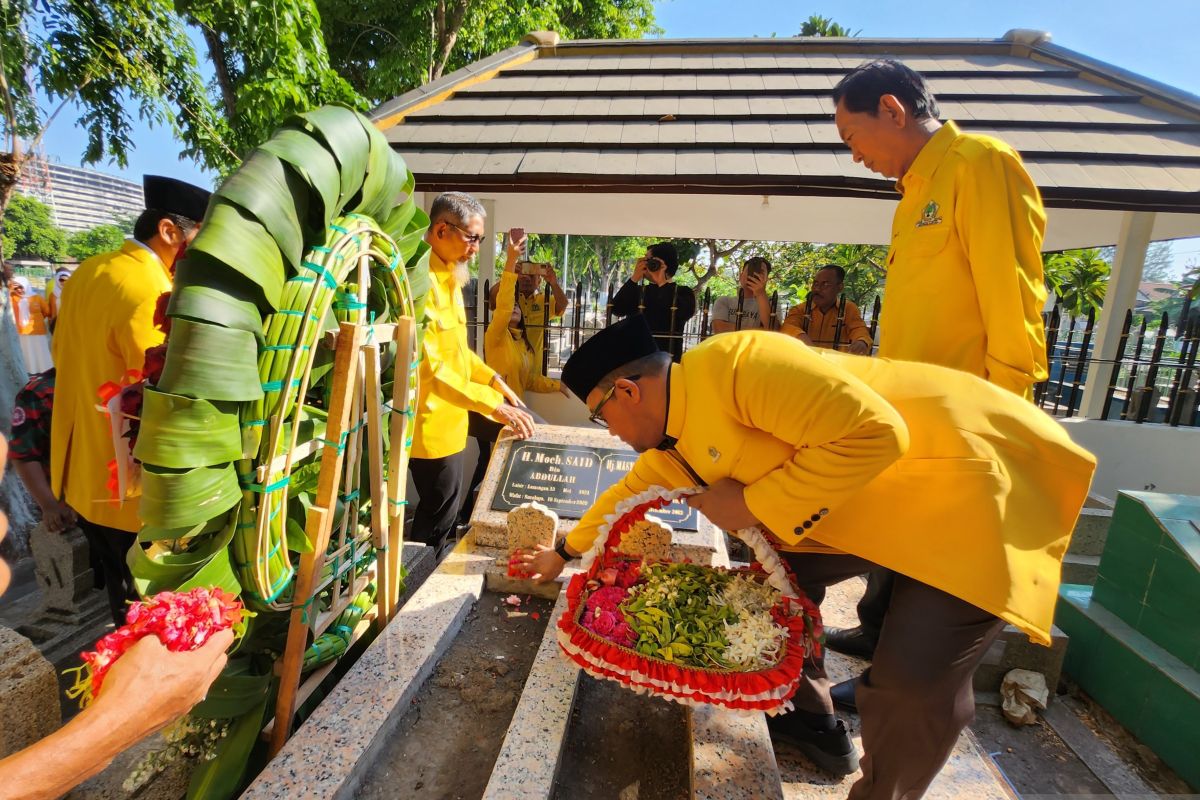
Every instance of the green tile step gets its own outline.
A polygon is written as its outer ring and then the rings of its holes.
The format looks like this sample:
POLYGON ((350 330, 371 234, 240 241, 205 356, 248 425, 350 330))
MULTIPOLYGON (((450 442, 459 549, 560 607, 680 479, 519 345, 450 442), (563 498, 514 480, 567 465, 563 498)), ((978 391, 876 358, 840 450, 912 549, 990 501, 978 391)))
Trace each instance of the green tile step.
POLYGON ((1200 672, 1150 639, 1094 600, 1092 587, 1065 583, 1061 588, 1055 623, 1070 637, 1063 670, 1138 739, 1149 747, 1195 789, 1200 789, 1200 724, 1200 672))
POLYGON ((1200 663, 1200 616, 1195 612, 1200 606, 1200 519, 1184 518, 1200 511, 1200 498, 1182 495, 1164 495, 1142 492, 1122 492, 1118 498, 1112 522, 1094 580, 1090 580, 1086 566, 1074 563, 1079 558, 1068 554, 1063 570, 1064 583, 1095 584, 1092 600, 1186 663, 1192 665, 1200 663))

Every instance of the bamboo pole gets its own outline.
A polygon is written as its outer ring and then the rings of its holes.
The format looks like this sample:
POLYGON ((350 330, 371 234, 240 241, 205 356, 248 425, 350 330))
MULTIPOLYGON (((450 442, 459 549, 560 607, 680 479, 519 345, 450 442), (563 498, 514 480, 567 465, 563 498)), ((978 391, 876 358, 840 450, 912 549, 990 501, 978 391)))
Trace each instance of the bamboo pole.
POLYGON ((353 391, 356 383, 363 329, 350 323, 342 323, 334 360, 329 414, 316 495, 306 520, 306 533, 313 550, 303 554, 295 582, 288 634, 280 675, 280 684, 269 751, 271 757, 277 755, 290 735, 310 622, 315 614, 311 606, 312 594, 327 549, 344 453, 343 434, 347 431, 353 391))

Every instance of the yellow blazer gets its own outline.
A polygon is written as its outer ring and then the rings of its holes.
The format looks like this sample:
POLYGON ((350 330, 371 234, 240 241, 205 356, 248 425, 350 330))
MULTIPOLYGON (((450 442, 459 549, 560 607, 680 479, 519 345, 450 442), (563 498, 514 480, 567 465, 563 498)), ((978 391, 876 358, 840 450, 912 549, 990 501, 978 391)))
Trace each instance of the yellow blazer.
POLYGON ((489 385, 496 373, 467 344, 465 309, 461 290, 454 282, 453 265, 449 265, 430 252, 430 288, 425 307, 426 322, 424 328, 419 373, 419 385, 411 455, 417 458, 442 458, 460 452, 465 448, 468 431, 468 410, 490 417, 504 399, 500 392, 489 385))
MULTIPOLYGON (((500 280, 495 311, 485 333, 485 361, 519 396, 528 391, 546 393, 558 391, 561 382, 541 374, 541 358, 536 356, 536 351, 526 347, 523 341, 514 337, 508 326, 515 303, 516 272, 504 271, 500 280)), ((526 328, 529 336, 533 335, 528 324, 526 328)))
POLYGON ((1034 640, 1048 645, 1062 561, 1096 464, 1092 455, 1076 445, 1053 419, 1017 396, 966 373, 932 365, 858 357, 810 348, 780 333, 752 331, 715 336, 689 352, 671 369, 667 435, 677 439, 676 452, 652 450, 642 454, 624 480, 605 492, 568 538, 577 553, 589 547, 603 518, 622 499, 653 485, 676 487, 696 484, 688 468, 708 484, 728 476, 746 485, 744 496, 749 508, 778 541, 781 550, 852 553, 938 588, 1017 625, 1034 640))
POLYGON ((118 506, 108 491, 109 463, 116 457, 108 418, 94 407, 99 403, 97 389, 107 382, 120 383, 128 371, 142 370, 145 350, 163 343, 164 337, 152 322, 159 295, 172 289, 168 270, 152 251, 129 239, 120 250, 86 259, 64 286, 62 307, 52 341, 54 361, 58 371, 52 419, 51 468, 52 489, 84 518, 96 524, 136 533, 140 528, 137 502, 129 500, 118 506))

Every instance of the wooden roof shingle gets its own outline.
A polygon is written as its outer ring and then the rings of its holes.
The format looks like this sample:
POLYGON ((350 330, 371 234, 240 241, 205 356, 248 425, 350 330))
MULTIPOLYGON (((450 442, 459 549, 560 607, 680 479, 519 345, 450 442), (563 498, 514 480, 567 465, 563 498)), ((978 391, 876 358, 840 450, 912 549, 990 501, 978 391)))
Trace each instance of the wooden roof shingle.
POLYGON ((607 183, 626 191, 634 181, 648 192, 822 194, 894 197, 893 183, 852 162, 832 123, 831 87, 854 66, 873 58, 893 57, 924 73, 938 97, 944 119, 955 119, 964 129, 997 136, 1020 150, 1048 205, 1200 213, 1200 99, 1050 44, 1016 35, 994 40, 807 39, 588 41, 541 45, 527 42, 379 107, 375 120, 427 189, 562 191, 602 191, 607 183))

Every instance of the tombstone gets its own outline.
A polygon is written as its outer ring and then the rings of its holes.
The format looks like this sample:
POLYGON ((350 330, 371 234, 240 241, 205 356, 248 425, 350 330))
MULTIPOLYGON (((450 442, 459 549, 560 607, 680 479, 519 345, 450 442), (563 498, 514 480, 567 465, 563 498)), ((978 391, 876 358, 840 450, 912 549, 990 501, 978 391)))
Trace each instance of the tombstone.
POLYGON ((524 554, 537 552, 539 547, 553 547, 558 537, 558 515, 540 503, 524 503, 508 513, 508 563, 505 572, 508 577, 522 580, 530 577, 525 566, 518 561, 524 554))
POLYGON ((672 561, 672 539, 673 531, 671 527, 652 515, 647 515, 644 519, 635 523, 622 536, 621 541, 616 551, 622 554, 651 561, 672 561))
POLYGON ((54 731, 61 725, 61 712, 58 696, 58 682, 53 665, 42 656, 29 639, 8 628, 0 627, 0 719, 4 720, 0 728, 0 759, 31 745, 54 731))
POLYGON ((521 505, 507 513, 507 547, 509 555, 513 556, 517 551, 526 552, 533 552, 540 546, 553 547, 556 542, 558 515, 540 503, 532 502, 521 505))
POLYGON ((58 533, 49 532, 43 521, 35 527, 30 536, 30 546, 35 563, 35 576, 42 595, 41 612, 55 612, 65 615, 76 615, 81 609, 81 603, 94 587, 94 576, 89 561, 89 548, 85 537, 77 527, 58 533))
MULTIPOLYGON (((504 435, 496 444, 471 517, 471 533, 476 545, 504 550, 508 549, 508 513, 525 504, 538 503, 558 515, 558 534, 566 537, 602 491, 626 476, 637 457, 636 453, 600 429, 546 425, 539 425, 533 438, 522 441, 504 435)), ((677 559, 687 559, 696 563, 725 566, 728 562, 724 533, 683 503, 678 502, 656 512, 657 519, 671 529, 672 555, 677 559)))

